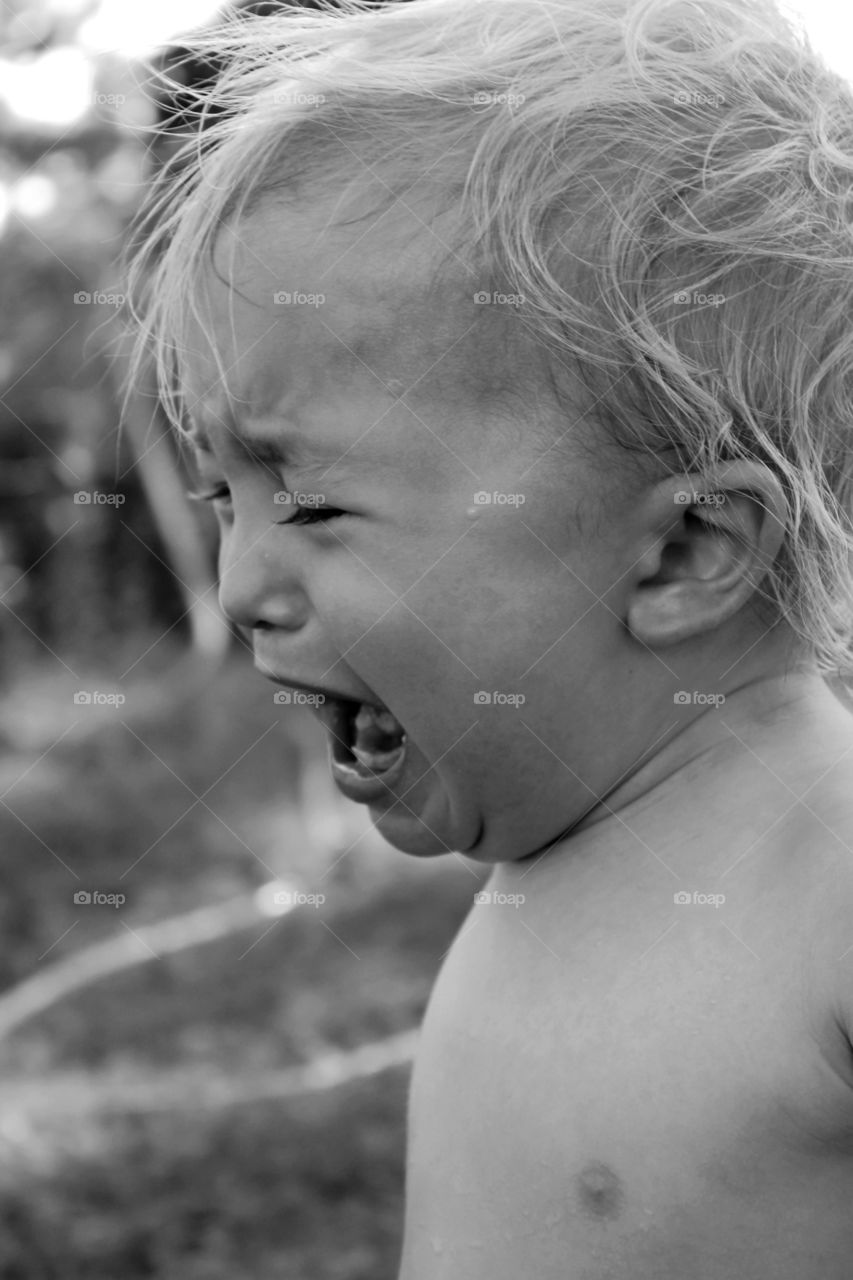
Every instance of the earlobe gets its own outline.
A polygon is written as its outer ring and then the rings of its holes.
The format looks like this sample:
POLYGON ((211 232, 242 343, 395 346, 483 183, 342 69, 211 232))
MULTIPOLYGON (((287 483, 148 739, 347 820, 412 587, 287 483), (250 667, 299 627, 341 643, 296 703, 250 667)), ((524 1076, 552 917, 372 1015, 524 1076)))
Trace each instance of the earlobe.
POLYGON ((782 548, 787 524, 788 506, 779 480, 761 463, 739 462, 720 468, 711 487, 696 476, 670 477, 656 485, 642 505, 645 537, 653 539, 648 551, 636 563, 626 610, 626 624, 633 637, 649 648, 673 645, 721 626, 748 604, 782 548))
POLYGON ((742 576, 738 583, 722 591, 716 589, 713 583, 699 579, 687 579, 652 585, 638 584, 629 606, 627 621, 630 632, 638 641, 651 649, 675 644, 715 629, 735 615, 753 595, 754 586, 742 576))

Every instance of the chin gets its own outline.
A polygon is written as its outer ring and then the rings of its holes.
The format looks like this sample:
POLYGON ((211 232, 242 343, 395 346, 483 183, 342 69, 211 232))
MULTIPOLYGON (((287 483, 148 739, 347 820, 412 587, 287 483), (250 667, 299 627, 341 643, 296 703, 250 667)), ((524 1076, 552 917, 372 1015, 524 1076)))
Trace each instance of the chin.
POLYGON ((418 788, 411 788, 403 799, 389 796, 368 806, 372 825, 384 840, 398 850, 416 857, 428 858, 451 854, 477 858, 476 849, 483 837, 483 825, 475 808, 466 805, 456 806, 452 793, 446 788, 424 780, 418 788))
POLYGON ((399 851, 418 857, 431 857, 456 852, 430 830, 406 812, 399 816, 387 812, 374 817, 374 826, 381 836, 391 845, 399 851))

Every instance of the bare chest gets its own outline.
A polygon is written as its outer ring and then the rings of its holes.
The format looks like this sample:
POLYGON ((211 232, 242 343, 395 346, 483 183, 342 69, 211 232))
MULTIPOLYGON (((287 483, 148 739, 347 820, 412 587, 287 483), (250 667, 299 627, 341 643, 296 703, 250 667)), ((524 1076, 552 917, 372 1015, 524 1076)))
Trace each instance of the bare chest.
POLYGON ((476 905, 442 968, 425 1022, 411 1093, 406 1235, 401 1280, 515 1280, 519 1275, 577 1280, 595 1277, 715 1280, 738 1274, 753 1280, 850 1280, 853 1245, 853 1109, 848 1088, 831 1065, 839 1046, 830 1043, 798 941, 777 947, 772 930, 756 927, 743 938, 745 914, 697 901, 693 917, 638 894, 627 912, 624 895, 590 894, 586 909, 568 921, 558 899, 529 892, 513 875, 495 875, 489 900, 476 905))

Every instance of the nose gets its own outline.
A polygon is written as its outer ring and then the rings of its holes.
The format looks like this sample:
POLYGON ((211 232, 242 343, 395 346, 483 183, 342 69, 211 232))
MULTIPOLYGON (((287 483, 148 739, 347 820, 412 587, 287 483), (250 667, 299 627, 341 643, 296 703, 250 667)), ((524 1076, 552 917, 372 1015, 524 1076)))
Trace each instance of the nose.
POLYGON ((308 603, 304 590, 297 579, 292 566, 283 556, 281 547, 272 545, 273 539, 267 530, 253 541, 235 539, 233 535, 223 540, 219 556, 219 603, 224 615, 237 625, 250 629, 274 627, 289 630, 297 630, 306 624, 308 616, 308 603))

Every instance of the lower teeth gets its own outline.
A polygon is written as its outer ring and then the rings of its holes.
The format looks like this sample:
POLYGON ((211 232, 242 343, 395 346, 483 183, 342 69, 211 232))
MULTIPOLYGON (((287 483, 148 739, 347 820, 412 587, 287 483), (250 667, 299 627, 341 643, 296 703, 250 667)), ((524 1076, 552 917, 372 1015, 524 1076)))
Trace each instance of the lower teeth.
POLYGON ((375 773, 387 771, 401 756, 405 748, 405 742, 391 751, 383 752, 373 752, 364 750, 354 746, 351 750, 353 755, 360 765, 375 773))

